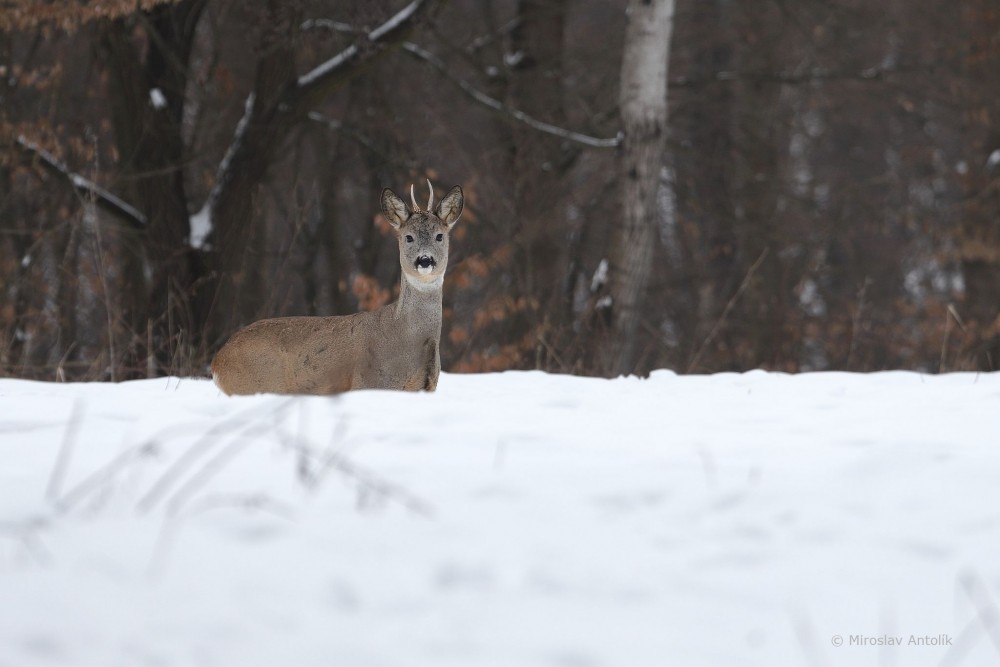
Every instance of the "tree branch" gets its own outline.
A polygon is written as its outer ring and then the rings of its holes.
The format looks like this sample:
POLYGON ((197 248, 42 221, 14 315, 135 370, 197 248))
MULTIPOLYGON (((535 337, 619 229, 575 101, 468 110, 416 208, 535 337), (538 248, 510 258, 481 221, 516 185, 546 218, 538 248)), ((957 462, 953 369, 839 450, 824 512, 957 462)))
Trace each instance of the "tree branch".
POLYGON ((720 329, 725 322, 731 310, 749 285, 754 274, 764 261, 769 253, 769 248, 765 247, 761 254, 749 269, 741 283, 726 305, 707 336, 702 341, 698 347, 685 372, 689 374, 696 369, 704 351, 714 340, 720 329))
POLYGON ((516 16, 501 26, 494 32, 485 34, 473 39, 465 49, 466 53, 472 54, 490 44, 501 36, 505 36, 520 26, 522 22, 522 16, 516 16))
POLYGON ((431 65, 445 78, 461 90, 469 97, 480 104, 515 121, 519 122, 541 132, 584 145, 593 148, 617 148, 621 143, 624 135, 620 132, 614 138, 598 138, 562 128, 536 119, 517 109, 510 107, 478 90, 470 83, 451 74, 443 61, 433 54, 411 42, 404 42, 401 47, 414 57, 431 65))
POLYGON ((800 71, 779 71, 775 72, 757 71, 719 71, 702 78, 675 77, 669 80, 669 88, 694 88, 713 84, 746 81, 755 83, 800 84, 823 81, 885 82, 892 74, 908 74, 932 71, 951 64, 946 61, 889 67, 875 66, 859 70, 838 70, 819 67, 815 67, 800 71))
POLYGON ((308 114, 308 119, 313 122, 324 126, 331 131, 340 133, 356 142, 371 153, 388 162, 396 164, 411 170, 418 168, 418 164, 414 161, 401 159, 396 155, 391 154, 382 149, 370 138, 355 127, 338 120, 331 118, 319 112, 313 111, 308 114))
POLYGON ((18 136, 15 143, 26 153, 37 159, 39 164, 50 173, 62 179, 83 196, 91 199, 98 208, 119 218, 135 229, 144 231, 147 221, 146 216, 140 211, 112 193, 86 178, 70 170, 67 165, 38 145, 22 136, 18 136))
POLYGON ((292 91, 301 111, 307 111, 313 102, 356 75, 361 68, 371 63, 378 57, 404 41, 414 30, 425 16, 433 12, 444 0, 414 0, 399 12, 340 52, 303 75, 299 76, 292 91))
POLYGON ((324 29, 342 33, 357 34, 364 32, 363 30, 347 23, 335 21, 328 19, 319 18, 315 19, 308 19, 301 23, 300 30, 305 31, 316 29, 324 29))
MULTIPOLYGON (((312 109, 325 95, 360 73, 362 69, 405 39, 416 27, 422 18, 441 4, 444 0, 414 0, 402 10, 371 31, 355 31, 361 33, 355 42, 308 72, 289 81, 274 104, 269 104, 253 92, 247 100, 243 115, 234 133, 233 139, 217 169, 215 182, 208 203, 212 225, 216 214, 216 206, 233 184, 233 163, 244 164, 249 155, 255 155, 254 160, 263 165, 270 160, 269 154, 285 135, 300 121, 305 120, 312 109)), ((300 30, 319 28, 351 30, 349 25, 325 20, 308 20, 298 25, 300 30)), ((245 180, 255 183, 263 172, 262 167, 259 174, 248 174, 245 180)), ((237 189, 245 190, 242 183, 237 189)))

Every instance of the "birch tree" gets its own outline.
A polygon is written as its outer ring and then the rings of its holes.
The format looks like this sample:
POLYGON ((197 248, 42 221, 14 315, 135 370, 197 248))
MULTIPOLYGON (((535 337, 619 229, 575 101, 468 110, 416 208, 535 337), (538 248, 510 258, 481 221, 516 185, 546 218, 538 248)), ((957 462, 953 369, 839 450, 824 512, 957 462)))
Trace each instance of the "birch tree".
POLYGON ((613 301, 613 341, 609 348, 611 373, 628 373, 635 369, 638 359, 637 335, 641 318, 642 298, 649 284, 652 269, 653 245, 656 241, 656 192, 666 141, 667 119, 667 76, 675 0, 630 0, 621 73, 620 104, 624 139, 622 161, 622 219, 613 223, 610 269, 611 289, 613 301))

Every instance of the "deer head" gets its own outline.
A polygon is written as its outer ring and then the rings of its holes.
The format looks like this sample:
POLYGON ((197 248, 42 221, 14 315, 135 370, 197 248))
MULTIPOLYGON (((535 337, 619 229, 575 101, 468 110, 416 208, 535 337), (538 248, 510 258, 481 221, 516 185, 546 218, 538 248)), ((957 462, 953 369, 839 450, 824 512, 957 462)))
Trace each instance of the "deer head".
POLYGON ((429 196, 426 209, 422 209, 416 202, 412 184, 410 189, 411 205, 408 205, 389 188, 382 190, 381 207, 384 215, 397 232, 400 255, 400 262, 404 277, 418 283, 440 283, 447 268, 450 231, 457 222, 462 212, 464 204, 463 192, 460 186, 453 187, 441 201, 435 204, 433 187, 428 179, 429 196))

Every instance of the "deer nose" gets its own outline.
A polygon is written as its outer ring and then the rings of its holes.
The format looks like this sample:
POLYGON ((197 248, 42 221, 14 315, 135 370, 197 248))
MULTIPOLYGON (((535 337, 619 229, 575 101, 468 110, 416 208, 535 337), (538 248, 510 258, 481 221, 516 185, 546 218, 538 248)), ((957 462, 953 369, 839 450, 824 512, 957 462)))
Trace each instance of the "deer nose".
POLYGON ((428 268, 433 266, 437 263, 435 261, 431 256, 424 255, 417 258, 415 264, 417 268, 428 268))

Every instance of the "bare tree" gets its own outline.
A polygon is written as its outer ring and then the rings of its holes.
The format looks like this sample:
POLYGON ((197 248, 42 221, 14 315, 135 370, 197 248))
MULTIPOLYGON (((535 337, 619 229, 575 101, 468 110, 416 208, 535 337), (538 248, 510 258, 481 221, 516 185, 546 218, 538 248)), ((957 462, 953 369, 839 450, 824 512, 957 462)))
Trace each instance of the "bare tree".
POLYGON ((613 315, 613 339, 609 348, 611 373, 628 373, 635 370, 637 350, 637 335, 642 317, 643 298, 650 281, 654 245, 657 237, 656 196, 667 133, 667 77, 674 8, 674 0, 631 0, 628 6, 628 17, 621 75, 620 101, 622 122, 625 134, 621 167, 623 174, 621 221, 613 220, 610 272, 613 315))
POLYGON ((1000 369, 1000 301, 997 297, 997 288, 1000 283, 1000 129, 995 125, 998 111, 996 97, 987 92, 1000 71, 995 57, 1000 16, 992 3, 981 0, 966 0, 962 5, 968 42, 963 67, 963 135, 969 150, 963 180, 966 196, 963 208, 964 215, 959 230, 959 253, 965 285, 964 314, 972 333, 967 349, 977 368, 990 371, 1000 369))
POLYGON ((752 3, 647 0, 367 0, 236 3, 210 0, 44 4, 21 1, 0 17, 0 372, 41 377, 120 379, 159 373, 203 373, 208 357, 237 326, 260 317, 300 313, 333 314, 384 303, 398 282, 386 225, 369 206, 382 187, 432 180, 467 184, 468 216, 444 298, 442 360, 446 370, 529 368, 608 375, 668 366, 682 371, 916 368, 930 371, 996 367, 998 356, 998 108, 990 87, 1000 69, 995 10, 987 0, 855 0, 752 3))

